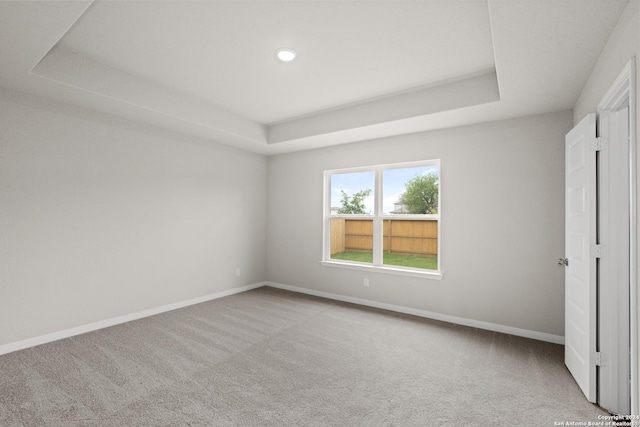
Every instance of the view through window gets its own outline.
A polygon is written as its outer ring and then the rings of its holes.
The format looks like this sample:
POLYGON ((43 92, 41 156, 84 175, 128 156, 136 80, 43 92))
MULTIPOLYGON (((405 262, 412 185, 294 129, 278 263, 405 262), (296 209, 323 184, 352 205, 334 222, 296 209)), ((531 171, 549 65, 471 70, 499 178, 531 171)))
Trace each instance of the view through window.
POLYGON ((327 192, 325 210, 325 259, 347 264, 378 266, 423 271, 439 271, 440 169, 439 159, 407 164, 385 165, 363 168, 327 171, 325 175, 327 192))

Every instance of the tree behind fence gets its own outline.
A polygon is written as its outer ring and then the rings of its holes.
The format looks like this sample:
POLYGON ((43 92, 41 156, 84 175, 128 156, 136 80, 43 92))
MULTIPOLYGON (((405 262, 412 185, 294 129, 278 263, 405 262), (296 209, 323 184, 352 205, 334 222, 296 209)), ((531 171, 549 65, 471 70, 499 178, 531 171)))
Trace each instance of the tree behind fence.
MULTIPOLYGON (((438 243, 438 231, 437 220, 383 220, 383 248, 385 253, 395 253, 421 255, 437 255, 438 243)), ((371 252, 373 247, 373 220, 331 218, 331 254, 343 252, 371 252)))

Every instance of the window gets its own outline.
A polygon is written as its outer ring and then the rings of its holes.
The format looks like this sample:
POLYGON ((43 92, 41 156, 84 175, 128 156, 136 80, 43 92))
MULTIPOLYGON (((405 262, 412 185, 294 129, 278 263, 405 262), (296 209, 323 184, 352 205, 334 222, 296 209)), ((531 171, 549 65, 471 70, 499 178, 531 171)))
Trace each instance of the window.
POLYGON ((417 162, 338 170, 325 171, 324 242, 323 264, 349 268, 372 269, 386 272, 440 278, 440 160, 417 162))

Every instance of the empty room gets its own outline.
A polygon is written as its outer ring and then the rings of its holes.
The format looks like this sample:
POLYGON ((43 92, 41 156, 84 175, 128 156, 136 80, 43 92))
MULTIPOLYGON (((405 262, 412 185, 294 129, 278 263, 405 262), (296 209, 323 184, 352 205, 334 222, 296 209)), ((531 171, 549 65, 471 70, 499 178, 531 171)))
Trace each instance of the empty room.
POLYGON ((365 0, 160 1, 0 1, 0 426, 495 426, 640 425, 638 294, 638 65, 640 50, 640 0, 365 0))

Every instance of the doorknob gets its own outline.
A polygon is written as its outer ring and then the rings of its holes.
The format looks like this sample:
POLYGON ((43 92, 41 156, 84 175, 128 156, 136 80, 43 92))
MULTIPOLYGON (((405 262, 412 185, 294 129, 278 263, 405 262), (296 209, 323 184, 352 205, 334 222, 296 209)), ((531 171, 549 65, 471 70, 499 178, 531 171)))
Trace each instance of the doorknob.
POLYGON ((567 258, 559 258, 557 261, 558 265, 567 266, 569 265, 569 262, 567 258))

